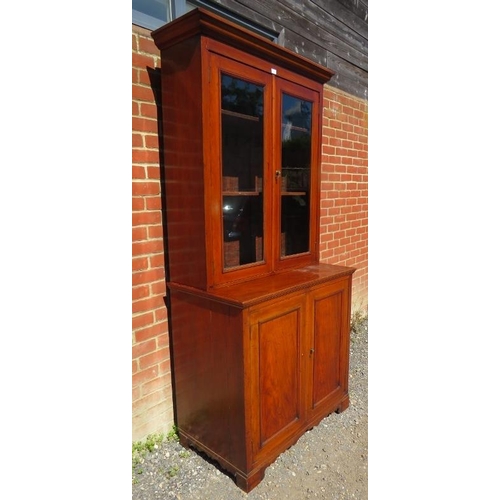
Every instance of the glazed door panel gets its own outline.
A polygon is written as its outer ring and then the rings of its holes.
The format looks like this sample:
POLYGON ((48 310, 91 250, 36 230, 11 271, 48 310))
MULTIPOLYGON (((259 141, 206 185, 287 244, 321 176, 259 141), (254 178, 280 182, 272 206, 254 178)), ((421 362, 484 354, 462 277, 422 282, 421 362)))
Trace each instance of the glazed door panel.
POLYGON ((275 251, 276 268, 310 264, 317 258, 318 208, 317 192, 319 187, 318 176, 320 156, 319 151, 319 135, 321 131, 319 95, 318 91, 276 78, 277 94, 276 104, 278 108, 275 115, 279 118, 278 135, 275 142, 276 160, 276 172, 279 182, 275 184, 275 217, 274 222, 276 246, 275 251))
POLYGON ((255 463, 265 457, 266 453, 281 444, 295 434, 304 423, 305 411, 304 385, 302 378, 304 357, 303 352, 303 333, 305 329, 305 303, 304 296, 293 296, 278 302, 274 301, 251 312, 250 341, 251 345, 250 368, 250 388, 252 396, 252 445, 255 463))
POLYGON ((255 68, 215 54, 210 54, 210 77, 212 85, 209 103, 212 120, 210 131, 211 152, 210 159, 210 194, 212 198, 210 208, 214 231, 208 236, 216 257, 213 263, 214 281, 218 284, 268 273, 271 269, 271 197, 267 187, 269 182, 269 159, 272 113, 271 76, 255 68))

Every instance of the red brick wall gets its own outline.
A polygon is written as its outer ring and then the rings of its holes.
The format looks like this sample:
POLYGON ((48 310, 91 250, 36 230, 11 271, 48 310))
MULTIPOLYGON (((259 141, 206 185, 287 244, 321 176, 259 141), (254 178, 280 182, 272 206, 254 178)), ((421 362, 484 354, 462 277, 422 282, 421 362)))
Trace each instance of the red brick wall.
POLYGON ((157 109, 148 68, 153 69, 159 67, 160 61, 159 53, 147 30, 133 26, 132 35, 132 333, 132 392, 133 440, 139 440, 154 432, 169 432, 173 423, 173 411, 167 314, 164 299, 166 293, 162 217, 161 209, 157 109))
POLYGON ((324 92, 322 163, 321 184, 320 251, 320 261, 327 263, 351 266, 357 269, 353 277, 353 310, 362 309, 367 311, 368 303, 368 117, 368 103, 326 85, 324 92))
MULTIPOLYGON (((133 440, 141 440, 153 432, 168 432, 173 424, 173 410, 167 316, 164 299, 166 293, 160 187, 157 111, 149 69, 153 70, 160 65, 159 52, 151 38, 148 30, 133 26, 132 31, 132 333, 132 396, 133 440)), ((321 215, 320 259, 325 262, 357 267, 353 284, 353 308, 367 307, 367 103, 326 86, 324 98, 321 215)))

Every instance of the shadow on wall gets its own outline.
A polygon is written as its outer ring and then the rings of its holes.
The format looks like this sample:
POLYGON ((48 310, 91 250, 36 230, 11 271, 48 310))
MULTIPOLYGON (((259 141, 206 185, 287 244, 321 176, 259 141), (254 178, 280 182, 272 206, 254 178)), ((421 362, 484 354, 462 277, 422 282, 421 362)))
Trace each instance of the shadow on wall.
MULTIPOLYGON (((159 154, 160 188, 161 207, 164 249, 164 259, 165 279, 167 284, 169 281, 169 263, 167 215, 165 188, 165 169, 164 152, 163 129, 163 117, 161 87, 161 68, 156 68, 146 67, 147 70, 157 109, 157 123, 159 154)), ((171 372, 173 406, 174 422, 177 423, 177 412, 175 384, 175 356, 173 353, 173 342, 171 328, 172 323, 170 311, 171 311, 169 299, 168 288, 166 287, 167 293, 164 299, 165 305, 167 309, 167 314, 169 341, 171 372)))

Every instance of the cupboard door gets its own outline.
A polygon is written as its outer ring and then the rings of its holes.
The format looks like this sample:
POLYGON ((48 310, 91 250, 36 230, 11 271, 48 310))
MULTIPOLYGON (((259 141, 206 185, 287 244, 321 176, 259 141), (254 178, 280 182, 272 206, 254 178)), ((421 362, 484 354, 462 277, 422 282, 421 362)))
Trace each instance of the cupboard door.
POLYGON ((304 424, 305 408, 304 387, 302 377, 304 360, 302 339, 305 328, 305 296, 290 297, 258 307, 250 314, 250 353, 251 437, 254 462, 265 460, 289 441, 297 438, 296 434, 304 424))
POLYGON ((308 385, 308 402, 309 418, 313 420, 321 418, 333 411, 338 409, 341 402, 347 404, 349 352, 349 295, 348 280, 341 280, 334 283, 319 287, 311 291, 309 298, 309 307, 310 321, 313 326, 310 338, 308 357, 310 365, 309 372, 310 381, 308 385))

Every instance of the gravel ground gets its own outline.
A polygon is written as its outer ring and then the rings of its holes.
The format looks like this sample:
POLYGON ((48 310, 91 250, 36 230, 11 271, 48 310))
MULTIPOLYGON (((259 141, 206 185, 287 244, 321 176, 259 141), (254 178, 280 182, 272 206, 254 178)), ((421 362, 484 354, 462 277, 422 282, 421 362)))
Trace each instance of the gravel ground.
POLYGON ((281 454, 266 470, 264 479, 248 495, 239 489, 232 478, 215 463, 193 450, 186 450, 176 441, 165 441, 133 468, 132 500, 234 500, 242 498, 249 500, 277 499, 301 500, 310 499, 347 500, 364 500, 368 499, 368 474, 367 470, 368 444, 368 323, 364 319, 351 334, 350 380, 350 407, 341 414, 333 413, 325 418, 314 428, 304 434, 297 443, 281 454))

